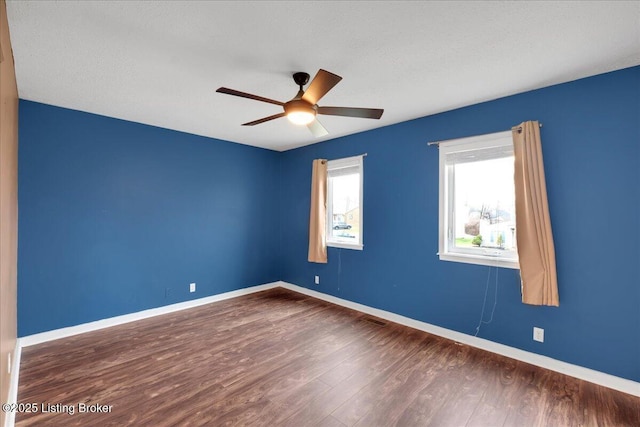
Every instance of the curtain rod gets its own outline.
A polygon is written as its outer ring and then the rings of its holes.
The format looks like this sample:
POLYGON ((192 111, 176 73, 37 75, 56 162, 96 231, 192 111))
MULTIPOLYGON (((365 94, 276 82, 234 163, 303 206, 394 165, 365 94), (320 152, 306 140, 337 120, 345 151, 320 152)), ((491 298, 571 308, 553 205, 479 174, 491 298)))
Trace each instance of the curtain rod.
MULTIPOLYGON (((368 153, 364 153, 359 155, 353 156, 349 156, 352 157, 359 157, 357 156, 365 157, 369 154, 368 153)), ((324 159, 320 162, 323 164, 324 164, 329 160, 324 159)))
MULTIPOLYGON (((428 142, 427 145, 429 146, 434 145, 438 145, 441 143, 457 139, 464 139, 462 138, 454 138, 452 139, 440 141, 436 141, 428 142)), ((520 126, 512 128, 512 130, 515 129, 517 129, 519 133, 522 131, 522 127, 520 126)), ((543 127, 542 123, 539 123, 539 127, 541 128, 543 127)))

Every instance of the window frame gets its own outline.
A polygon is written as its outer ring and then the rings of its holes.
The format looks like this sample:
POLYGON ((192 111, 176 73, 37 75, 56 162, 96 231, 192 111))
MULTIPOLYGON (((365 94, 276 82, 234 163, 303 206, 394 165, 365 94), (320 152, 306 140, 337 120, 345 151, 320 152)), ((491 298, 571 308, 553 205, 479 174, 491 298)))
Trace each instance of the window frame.
POLYGON ((332 247, 356 250, 363 250, 364 245, 363 242, 363 180, 364 171, 363 166, 363 155, 349 157, 332 160, 327 160, 327 196, 325 237, 327 247, 332 247), (357 167, 359 174, 359 225, 360 229, 358 235, 358 240, 354 243, 336 239, 332 237, 331 219, 333 214, 333 184, 331 180, 331 170, 341 169, 350 167, 357 167))
POLYGON ((519 269, 519 265, 517 251, 509 251, 509 256, 499 256, 506 253, 496 249, 487 248, 481 253, 450 248, 453 240, 453 229, 450 223, 455 221, 453 211, 455 207, 455 193, 451 194, 451 182, 453 178, 453 169, 447 165, 447 154, 510 146, 513 149, 512 131, 501 132, 439 142, 439 250, 438 255, 440 260, 508 268, 519 269))

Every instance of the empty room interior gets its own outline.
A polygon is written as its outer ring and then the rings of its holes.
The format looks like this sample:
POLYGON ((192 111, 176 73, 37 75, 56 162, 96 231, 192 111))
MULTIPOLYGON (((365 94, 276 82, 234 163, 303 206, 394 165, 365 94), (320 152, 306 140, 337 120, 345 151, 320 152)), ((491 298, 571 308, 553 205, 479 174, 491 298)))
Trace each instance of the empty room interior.
POLYGON ((2 426, 639 426, 640 415, 640 1, 283 2, 275 1, 218 2, 164 1, 93 2, 0 0, 1 59, 0 166, 0 391, 2 426))

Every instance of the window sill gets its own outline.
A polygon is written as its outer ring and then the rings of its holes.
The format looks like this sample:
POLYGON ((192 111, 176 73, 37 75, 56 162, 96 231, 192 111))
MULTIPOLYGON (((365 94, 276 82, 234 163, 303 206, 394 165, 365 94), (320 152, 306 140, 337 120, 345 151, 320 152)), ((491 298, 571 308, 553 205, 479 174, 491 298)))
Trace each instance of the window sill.
POLYGON ((517 260, 493 257, 453 253, 439 253, 438 255, 440 260, 480 265, 500 267, 514 269, 519 269, 519 263, 517 260))
POLYGON ((359 244, 348 243, 336 242, 327 242, 327 247, 333 247, 345 249, 359 250, 363 250, 363 245, 359 244))

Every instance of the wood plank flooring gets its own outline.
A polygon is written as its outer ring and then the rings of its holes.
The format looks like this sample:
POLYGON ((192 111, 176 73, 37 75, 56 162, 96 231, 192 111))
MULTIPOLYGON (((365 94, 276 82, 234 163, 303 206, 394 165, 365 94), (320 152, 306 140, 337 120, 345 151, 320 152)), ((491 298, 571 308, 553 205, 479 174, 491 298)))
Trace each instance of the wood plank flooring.
POLYGON ((18 399, 19 403, 37 403, 37 413, 17 413, 17 426, 364 426, 640 426, 640 398, 612 390, 379 319, 279 288, 29 347, 23 348, 18 399), (79 412, 80 405, 111 405, 110 413, 79 412), (59 412, 42 412, 48 408, 59 412))

